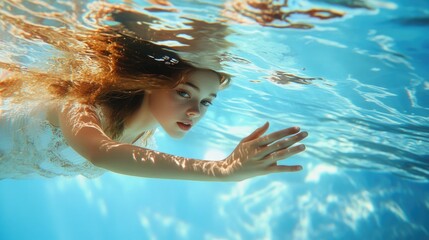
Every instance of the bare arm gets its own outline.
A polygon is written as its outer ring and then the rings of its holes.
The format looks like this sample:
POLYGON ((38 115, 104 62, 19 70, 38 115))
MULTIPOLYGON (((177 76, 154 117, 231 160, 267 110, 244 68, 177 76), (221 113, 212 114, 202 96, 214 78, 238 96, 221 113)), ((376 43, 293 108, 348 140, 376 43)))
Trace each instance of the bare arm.
POLYGON ((159 178, 196 180, 203 181, 238 181, 260 175, 276 172, 287 172, 300 170, 300 166, 277 166, 277 161, 302 151, 299 147, 289 148, 292 144, 306 137, 298 135, 285 140, 275 141, 300 130, 293 128, 268 135, 260 137, 268 128, 268 123, 257 130, 251 135, 243 140, 229 157, 221 161, 209 161, 180 157, 114 141, 103 132, 99 119, 90 108, 82 106, 66 106, 59 115, 61 129, 69 145, 74 148, 77 152, 97 166, 114 172, 133 176, 159 178))
POLYGON ((180 157, 143 148, 138 147, 130 144, 120 143, 111 139, 103 131, 99 119, 92 109, 84 106, 67 106, 61 112, 59 117, 61 129, 68 144, 84 157, 97 166, 114 172, 133 176, 146 177, 163 178, 197 180, 212 181, 221 181, 220 177, 222 176, 219 170, 219 162, 213 161, 206 161, 180 157))

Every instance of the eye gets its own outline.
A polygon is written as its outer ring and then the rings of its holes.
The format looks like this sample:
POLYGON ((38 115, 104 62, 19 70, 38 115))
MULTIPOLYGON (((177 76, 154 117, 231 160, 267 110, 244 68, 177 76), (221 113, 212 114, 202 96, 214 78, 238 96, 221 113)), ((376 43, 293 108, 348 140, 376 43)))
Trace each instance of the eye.
POLYGON ((212 102, 208 100, 204 100, 200 102, 202 103, 201 104, 206 107, 210 107, 208 106, 212 105, 212 102))
POLYGON ((184 98, 190 98, 190 94, 187 92, 182 90, 178 90, 176 91, 178 95, 184 98))

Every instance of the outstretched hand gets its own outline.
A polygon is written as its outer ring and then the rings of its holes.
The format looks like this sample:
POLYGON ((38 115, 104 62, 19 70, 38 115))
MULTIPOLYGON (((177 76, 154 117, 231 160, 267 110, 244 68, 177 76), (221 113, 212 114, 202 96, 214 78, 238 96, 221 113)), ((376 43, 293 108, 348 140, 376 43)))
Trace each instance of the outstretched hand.
POLYGON ((257 129, 247 137, 243 139, 229 157, 224 160, 228 167, 227 180, 238 181, 257 176, 281 172, 293 172, 302 170, 302 167, 298 165, 292 166, 278 165, 278 161, 288 158, 305 150, 305 144, 293 145, 305 138, 309 134, 306 132, 300 132, 299 127, 293 127, 285 129, 263 136, 263 134, 269 129, 269 123, 267 122, 261 127, 257 129))

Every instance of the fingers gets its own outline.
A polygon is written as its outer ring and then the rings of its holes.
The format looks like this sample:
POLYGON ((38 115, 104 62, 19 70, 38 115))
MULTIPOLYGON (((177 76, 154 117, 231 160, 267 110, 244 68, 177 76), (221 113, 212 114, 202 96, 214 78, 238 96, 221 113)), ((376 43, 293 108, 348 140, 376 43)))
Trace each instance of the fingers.
POLYGON ((242 142, 246 142, 251 141, 260 137, 261 136, 268 130, 269 126, 269 122, 266 122, 263 126, 257 129, 251 134, 243 139, 242 142))
POLYGON ((263 146, 258 148, 256 157, 257 156, 260 160, 264 160, 269 156, 275 156, 276 153, 282 151, 282 152, 277 154, 286 153, 291 153, 285 150, 308 136, 308 132, 302 132, 286 139, 279 140, 267 146, 263 146))
POLYGON ((263 162, 264 160, 267 164, 271 164, 276 162, 280 160, 288 158, 298 153, 305 151, 305 145, 303 144, 300 145, 283 149, 269 154, 262 159, 263 162))
POLYGON ((271 165, 264 169, 270 173, 283 172, 295 172, 300 171, 302 170, 302 166, 298 165, 291 166, 279 165, 271 165))
POLYGON ((301 130, 300 129, 299 127, 292 127, 290 128, 284 129, 267 135, 267 136, 262 137, 258 142, 258 145, 261 146, 265 146, 270 144, 274 142, 287 136, 289 136, 297 133, 301 130))
POLYGON ((302 132, 300 133, 295 135, 289 138, 282 140, 280 140, 268 146, 264 149, 262 149, 261 154, 265 154, 266 155, 271 153, 277 151, 287 148, 298 142, 302 140, 308 136, 308 133, 306 132, 302 132))

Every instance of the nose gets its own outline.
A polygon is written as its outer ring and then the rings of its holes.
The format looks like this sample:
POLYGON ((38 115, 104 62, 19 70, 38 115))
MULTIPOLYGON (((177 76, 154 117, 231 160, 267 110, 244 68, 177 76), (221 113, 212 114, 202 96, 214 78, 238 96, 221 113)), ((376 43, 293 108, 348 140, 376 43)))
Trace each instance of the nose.
POLYGON ((188 109, 186 113, 189 118, 196 118, 200 116, 201 114, 200 109, 198 104, 197 104, 193 106, 188 109))

